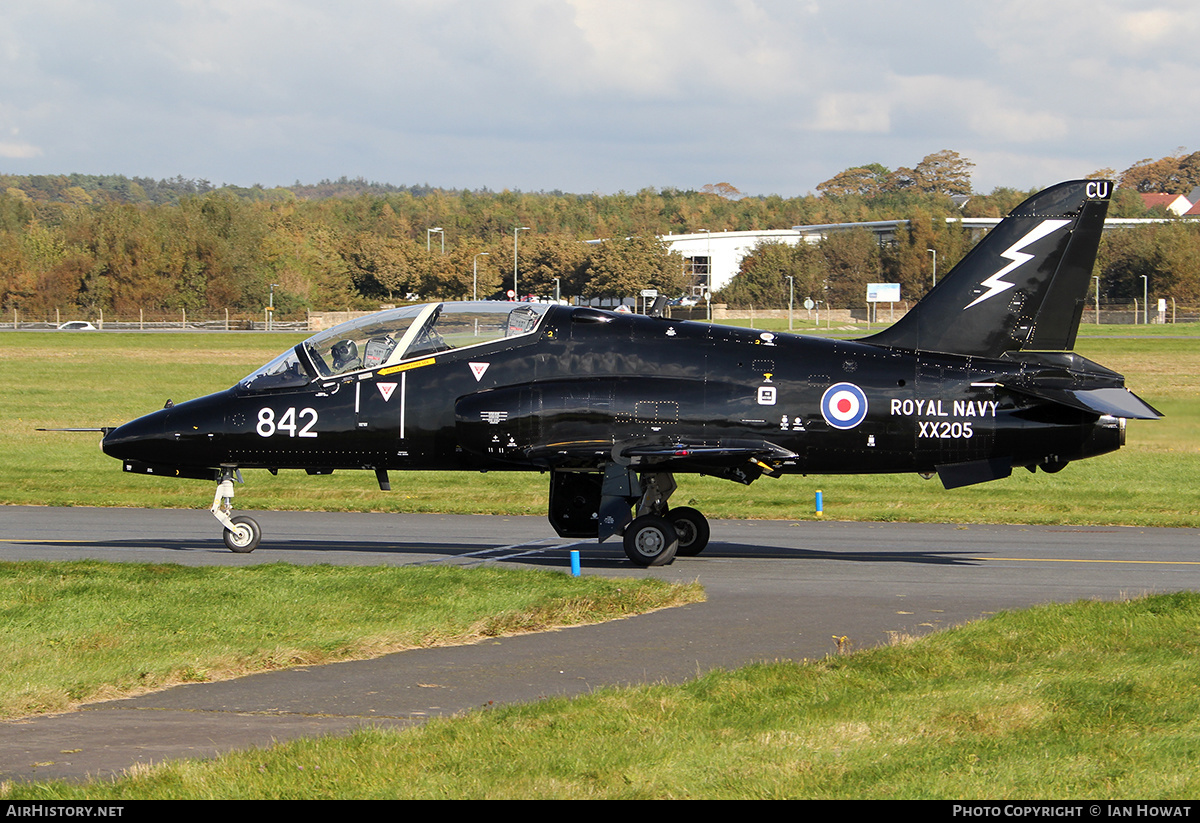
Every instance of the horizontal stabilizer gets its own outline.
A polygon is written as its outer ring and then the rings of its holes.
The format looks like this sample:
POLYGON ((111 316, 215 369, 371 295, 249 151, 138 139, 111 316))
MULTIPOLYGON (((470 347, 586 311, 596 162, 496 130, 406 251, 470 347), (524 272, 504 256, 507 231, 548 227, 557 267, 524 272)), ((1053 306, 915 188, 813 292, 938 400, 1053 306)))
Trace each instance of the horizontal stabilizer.
POLYGON ((1107 387, 1087 389, 1060 388, 1029 384, 1000 384, 1010 390, 1079 410, 1098 414, 1130 419, 1160 419, 1163 415, 1125 387, 1107 387))

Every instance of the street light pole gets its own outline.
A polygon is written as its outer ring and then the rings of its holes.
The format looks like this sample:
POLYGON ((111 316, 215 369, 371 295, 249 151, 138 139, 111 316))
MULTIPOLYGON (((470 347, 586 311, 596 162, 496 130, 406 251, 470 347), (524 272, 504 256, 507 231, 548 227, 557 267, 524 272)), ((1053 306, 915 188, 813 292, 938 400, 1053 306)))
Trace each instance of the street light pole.
POLYGON ((477 300, 477 261, 479 256, 486 256, 491 253, 484 252, 482 253, 478 253, 474 256, 473 263, 473 300, 477 300))
POLYGON ((431 252, 430 233, 439 233, 441 236, 441 252, 444 256, 445 251, 444 244, 444 237, 445 239, 444 229, 439 227, 427 229, 427 252, 431 252))
POLYGON ((793 314, 794 292, 794 276, 787 276, 789 283, 789 306, 788 310, 789 320, 789 332, 793 332, 793 314))
POLYGON ((526 230, 530 230, 530 227, 516 227, 514 230, 514 253, 513 276, 513 297, 514 301, 519 301, 518 282, 518 243, 519 231, 526 230))

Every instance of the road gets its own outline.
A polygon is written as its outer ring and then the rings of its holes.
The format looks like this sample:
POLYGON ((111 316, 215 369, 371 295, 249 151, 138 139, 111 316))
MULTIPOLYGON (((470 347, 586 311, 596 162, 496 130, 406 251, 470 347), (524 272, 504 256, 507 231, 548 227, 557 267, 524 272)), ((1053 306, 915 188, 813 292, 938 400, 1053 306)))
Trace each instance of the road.
POLYGON ((651 570, 628 564, 619 545, 557 539, 542 517, 254 512, 264 531, 263 545, 249 556, 226 551, 208 511, 0 507, 0 558, 53 560, 87 557, 116 561, 241 565, 269 562, 356 564, 492 563, 569 569, 569 549, 582 549, 584 574, 649 576, 678 581, 700 580, 708 594, 707 602, 600 625, 492 640, 470 646, 405 652, 371 660, 275 672, 218 683, 189 685, 131 699, 92 704, 69 714, 0 725, 0 779, 78 778, 117 774, 134 764, 188 756, 203 756, 305 735, 343 732, 364 724, 403 726, 479 706, 582 693, 597 687, 645 682, 679 682, 716 667, 730 668, 761 660, 816 658, 836 651, 834 637, 845 637, 854 649, 885 643, 895 635, 918 635, 1007 609, 1085 598, 1114 599, 1154 592, 1200 589, 1200 529, 1005 526, 777 521, 713 521, 713 541, 703 555, 651 570))

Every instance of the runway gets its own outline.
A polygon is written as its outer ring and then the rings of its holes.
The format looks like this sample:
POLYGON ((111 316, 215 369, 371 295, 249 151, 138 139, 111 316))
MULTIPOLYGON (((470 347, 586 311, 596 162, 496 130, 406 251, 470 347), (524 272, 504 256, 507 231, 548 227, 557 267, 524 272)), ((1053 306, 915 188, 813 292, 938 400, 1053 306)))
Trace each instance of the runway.
POLYGON ((118 773, 135 763, 211 754, 306 735, 342 732, 364 724, 402 726, 475 707, 585 692, 601 686, 646 682, 679 682, 716 667, 731 668, 762 660, 817 658, 836 651, 834 637, 847 637, 854 649, 885 643, 895 634, 918 635, 1003 610, 1083 598, 1115 599, 1154 592, 1200 589, 1200 530, 1115 527, 1062 527, 772 521, 713 521, 713 541, 703 555, 651 570, 633 567, 618 543, 561 540, 540 517, 253 512, 265 531, 262 545, 250 556, 227 552, 215 521, 207 511, 0 507, 0 557, 7 560, 97 558, 115 561, 241 565, 272 562, 400 565, 433 563, 527 565, 568 570, 568 550, 581 548, 584 573, 702 582, 708 602, 605 624, 488 641, 470 646, 412 651, 372 660, 269 673, 220 683, 188 685, 132 699, 97 703, 66 715, 5 723, 0 734, 0 779, 77 778, 118 773))

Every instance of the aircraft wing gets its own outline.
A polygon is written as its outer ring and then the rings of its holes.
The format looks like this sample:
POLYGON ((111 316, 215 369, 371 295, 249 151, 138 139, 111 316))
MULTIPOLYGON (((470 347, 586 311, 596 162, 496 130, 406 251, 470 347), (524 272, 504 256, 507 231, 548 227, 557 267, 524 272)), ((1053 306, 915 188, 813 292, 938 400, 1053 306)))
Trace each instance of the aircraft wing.
POLYGON ((710 441, 673 439, 669 440, 652 439, 648 440, 617 442, 610 440, 595 440, 533 445, 524 450, 524 456, 531 462, 549 467, 615 462, 628 465, 651 466, 658 464, 667 464, 680 469, 710 467, 714 469, 723 469, 750 461, 763 462, 778 462, 797 458, 796 453, 768 441, 756 440, 722 440, 710 441))
POLYGON ((667 467, 660 470, 703 471, 707 468, 726 469, 756 460, 772 465, 797 457, 796 453, 764 440, 732 437, 712 422, 757 409, 743 385, 684 378, 614 377, 602 379, 570 379, 521 384, 477 392, 457 399, 455 412, 458 440, 464 451, 490 459, 551 469, 592 470, 611 464, 667 467))

